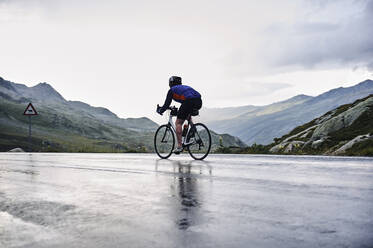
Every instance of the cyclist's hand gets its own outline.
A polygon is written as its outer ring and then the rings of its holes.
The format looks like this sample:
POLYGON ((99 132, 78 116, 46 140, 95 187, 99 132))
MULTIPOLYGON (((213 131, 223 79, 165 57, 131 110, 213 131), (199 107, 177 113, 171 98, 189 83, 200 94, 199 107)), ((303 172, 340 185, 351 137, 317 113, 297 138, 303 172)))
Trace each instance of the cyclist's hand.
POLYGON ((157 106, 156 112, 161 115, 162 115, 164 114, 160 112, 161 107, 160 107, 158 103, 157 106))

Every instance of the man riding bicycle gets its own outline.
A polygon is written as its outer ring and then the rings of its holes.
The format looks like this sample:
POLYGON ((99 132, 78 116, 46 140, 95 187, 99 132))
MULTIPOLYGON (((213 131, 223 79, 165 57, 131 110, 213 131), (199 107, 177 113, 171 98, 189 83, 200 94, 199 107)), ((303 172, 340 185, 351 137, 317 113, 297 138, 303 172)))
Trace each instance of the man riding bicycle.
POLYGON ((167 94, 167 96, 163 106, 161 107, 157 106, 157 111, 161 116, 165 112, 170 105, 173 99, 178 102, 182 104, 181 105, 177 114, 177 118, 175 122, 178 147, 174 151, 175 154, 179 154, 183 151, 182 142, 182 126, 184 122, 195 110, 199 110, 202 106, 201 94, 189 86, 185 85, 182 85, 182 78, 177 76, 172 76, 169 80, 169 86, 170 88, 167 94))

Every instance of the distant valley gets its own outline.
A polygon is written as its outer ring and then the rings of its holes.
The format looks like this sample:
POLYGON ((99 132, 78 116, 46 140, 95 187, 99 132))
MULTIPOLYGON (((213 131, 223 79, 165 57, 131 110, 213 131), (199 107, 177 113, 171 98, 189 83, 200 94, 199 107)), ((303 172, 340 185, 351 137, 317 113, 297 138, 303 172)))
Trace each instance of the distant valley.
POLYGON ((249 105, 240 107, 220 108, 213 109, 211 108, 205 108, 201 110, 201 120, 207 123, 210 128, 221 133, 228 133, 238 137, 249 145, 256 144, 268 144, 272 142, 275 137, 280 137, 291 131, 294 128, 308 122, 341 105, 351 103, 358 99, 365 97, 373 93, 373 80, 366 80, 354 86, 345 88, 340 87, 329 91, 315 97, 303 95, 299 95, 283 101, 264 106, 255 106, 249 105))

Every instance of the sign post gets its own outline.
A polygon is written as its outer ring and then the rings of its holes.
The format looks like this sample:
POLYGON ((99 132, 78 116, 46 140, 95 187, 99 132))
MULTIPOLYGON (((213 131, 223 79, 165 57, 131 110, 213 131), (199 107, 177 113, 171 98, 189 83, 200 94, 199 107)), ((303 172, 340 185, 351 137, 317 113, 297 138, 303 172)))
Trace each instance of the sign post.
POLYGON ((31 116, 33 116, 38 115, 38 114, 35 109, 33 105, 31 104, 33 103, 29 103, 25 110, 23 114, 24 115, 28 116, 29 120, 29 150, 31 153, 31 123, 32 125, 31 120, 31 116))

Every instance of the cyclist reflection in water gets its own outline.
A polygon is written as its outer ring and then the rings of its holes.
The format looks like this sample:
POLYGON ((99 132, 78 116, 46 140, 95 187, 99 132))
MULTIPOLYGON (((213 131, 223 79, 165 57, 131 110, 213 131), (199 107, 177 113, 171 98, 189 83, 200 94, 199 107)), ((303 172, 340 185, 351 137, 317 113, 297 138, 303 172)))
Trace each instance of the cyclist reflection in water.
POLYGON ((169 86, 170 88, 167 94, 167 96, 163 106, 161 107, 157 106, 157 112, 162 115, 167 109, 170 105, 173 99, 181 104, 177 116, 176 122, 175 122, 178 147, 174 151, 175 154, 179 154, 183 151, 182 142, 182 126, 184 122, 194 111, 199 110, 202 106, 201 94, 189 86, 185 85, 182 85, 182 78, 177 76, 172 76, 169 80, 169 86))
POLYGON ((185 214, 184 218, 180 218, 177 223, 179 228, 184 230, 188 228, 191 224, 192 219, 190 219, 188 215, 190 211, 194 211, 190 208, 194 207, 198 207, 199 203, 196 197, 196 178, 191 176, 191 165, 189 164, 184 165, 179 162, 178 165, 178 187, 179 194, 181 201, 181 205, 183 206, 182 210, 185 214))
MULTIPOLYGON (((173 167, 174 183, 176 183, 170 187, 175 191, 175 195, 180 202, 181 208, 177 210, 177 219, 176 223, 179 229, 184 230, 188 229, 192 225, 198 225, 199 222, 203 222, 203 216, 200 209, 201 207, 201 195, 198 191, 198 178, 193 172, 192 174, 192 169, 199 168, 199 174, 206 174, 202 172, 207 169, 210 176, 212 175, 212 168, 207 162, 199 161, 196 164, 195 161, 190 162, 182 161, 170 161, 173 167)), ((163 163, 167 161, 164 160, 157 160, 155 170, 159 172, 159 163, 163 163)))

